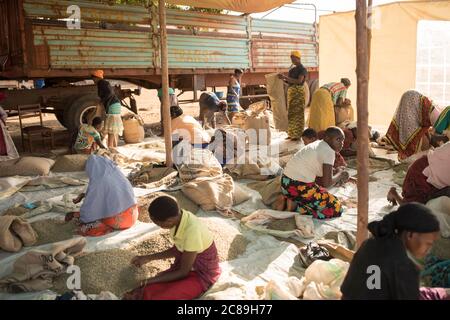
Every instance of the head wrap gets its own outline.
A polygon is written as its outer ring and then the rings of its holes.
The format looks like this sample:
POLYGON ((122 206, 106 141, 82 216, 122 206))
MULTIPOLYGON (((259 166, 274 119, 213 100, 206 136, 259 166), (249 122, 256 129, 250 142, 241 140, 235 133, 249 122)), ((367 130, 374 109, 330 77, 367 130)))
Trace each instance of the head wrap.
POLYGON ((86 165, 86 172, 89 178, 89 183, 85 198, 80 210, 80 220, 84 223, 88 223, 115 216, 132 207, 136 202, 132 185, 130 183, 113 161, 101 156, 93 155, 88 158, 86 165))
POLYGON ((343 86, 349 87, 351 85, 351 81, 347 78, 341 78, 340 82, 343 84, 345 85, 343 86))
POLYGON ((384 216, 382 220, 369 223, 368 228, 375 238, 391 236, 395 234, 399 234, 404 231, 419 233, 428 233, 440 231, 439 222, 436 217, 429 208, 419 203, 411 202, 413 203, 408 203, 401 206, 396 210, 384 216))
POLYGON ((301 52, 298 50, 295 50, 291 51, 291 56, 294 56, 300 59, 301 57, 301 52))
POLYGON ((94 77, 98 77, 96 78, 103 79, 104 77, 104 71, 102 70, 96 70, 92 72, 91 71, 91 75, 94 77))

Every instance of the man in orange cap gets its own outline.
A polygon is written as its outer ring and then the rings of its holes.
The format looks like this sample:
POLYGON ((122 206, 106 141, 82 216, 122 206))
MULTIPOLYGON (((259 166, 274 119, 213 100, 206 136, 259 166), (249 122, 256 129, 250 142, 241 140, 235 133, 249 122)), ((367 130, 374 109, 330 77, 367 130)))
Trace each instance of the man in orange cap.
POLYGON ((94 81, 98 88, 98 95, 106 111, 106 118, 104 127, 104 131, 108 136, 108 148, 113 148, 117 147, 118 143, 118 136, 123 134, 123 125, 121 115, 121 104, 119 99, 115 93, 114 89, 108 81, 104 80, 104 74, 103 70, 96 70, 90 73, 94 81))

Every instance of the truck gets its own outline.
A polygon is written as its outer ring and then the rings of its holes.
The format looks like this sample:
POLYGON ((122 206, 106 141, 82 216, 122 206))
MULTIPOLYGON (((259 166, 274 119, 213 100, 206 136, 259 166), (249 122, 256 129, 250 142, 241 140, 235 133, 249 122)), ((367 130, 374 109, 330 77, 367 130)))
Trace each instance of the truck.
MULTIPOLYGON (((106 79, 134 84, 138 89, 123 88, 119 85, 115 86, 116 93, 126 107, 137 114, 138 109, 134 96, 140 94, 140 88, 157 89, 161 87, 161 70, 158 8, 150 3, 149 7, 128 5, 112 5, 95 1, 27 0, 0 0, 0 81, 23 81, 45 79, 45 88, 8 90, 3 106, 12 115, 17 114, 17 106, 25 104, 41 104, 43 112, 54 113, 61 125, 74 130, 100 112, 97 88, 90 79, 91 70, 103 69, 106 79)), ((227 86, 229 77, 235 68, 245 69, 243 99, 257 97, 265 94, 265 75, 274 72, 286 72, 290 65, 290 50, 302 50, 302 62, 309 72, 311 81, 318 78, 318 52, 317 29, 315 24, 259 19, 247 15, 213 14, 174 9, 167 9, 167 23, 170 83, 182 92, 193 91, 195 101, 199 90, 227 86)))

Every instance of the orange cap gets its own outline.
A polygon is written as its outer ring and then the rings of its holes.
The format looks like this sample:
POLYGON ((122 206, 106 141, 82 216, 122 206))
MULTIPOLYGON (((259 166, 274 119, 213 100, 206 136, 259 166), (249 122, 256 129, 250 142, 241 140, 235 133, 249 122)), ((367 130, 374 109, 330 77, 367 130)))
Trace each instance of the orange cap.
POLYGON ((98 78, 103 79, 104 77, 104 71, 102 70, 96 70, 92 72, 91 75, 98 78))

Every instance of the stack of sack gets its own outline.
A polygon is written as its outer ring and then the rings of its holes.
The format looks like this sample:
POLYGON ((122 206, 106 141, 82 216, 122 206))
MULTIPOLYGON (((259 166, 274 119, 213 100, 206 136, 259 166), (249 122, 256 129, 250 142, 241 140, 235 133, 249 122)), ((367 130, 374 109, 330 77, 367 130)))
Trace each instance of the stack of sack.
POLYGON ((201 149, 193 148, 185 162, 177 165, 180 179, 183 182, 182 191, 188 198, 197 204, 205 211, 212 211, 216 210, 221 214, 228 217, 232 215, 230 210, 232 206, 243 202, 250 199, 240 187, 236 186, 231 176, 223 173, 221 165, 211 152, 206 149, 201 149))
POLYGON ((244 128, 243 128, 246 132, 248 137, 248 141, 250 145, 270 145, 271 141, 271 135, 270 120, 271 116, 266 109, 268 108, 267 101, 260 101, 249 106, 246 112, 248 116, 245 120, 244 128))

